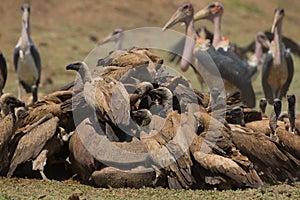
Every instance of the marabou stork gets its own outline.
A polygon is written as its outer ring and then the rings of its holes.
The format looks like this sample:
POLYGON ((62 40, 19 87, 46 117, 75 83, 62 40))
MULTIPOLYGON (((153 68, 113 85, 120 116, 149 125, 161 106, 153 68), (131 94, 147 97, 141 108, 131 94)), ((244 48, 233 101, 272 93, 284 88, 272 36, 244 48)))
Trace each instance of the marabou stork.
POLYGON ((41 61, 39 53, 32 40, 30 36, 30 8, 29 4, 24 4, 22 7, 22 33, 20 38, 15 48, 14 53, 14 59, 13 57, 15 69, 16 70, 19 82, 18 93, 18 98, 21 99, 21 86, 23 86, 27 93, 32 93, 33 97, 33 102, 37 101, 38 97, 37 92, 38 94, 38 86, 40 81, 41 69, 41 61))

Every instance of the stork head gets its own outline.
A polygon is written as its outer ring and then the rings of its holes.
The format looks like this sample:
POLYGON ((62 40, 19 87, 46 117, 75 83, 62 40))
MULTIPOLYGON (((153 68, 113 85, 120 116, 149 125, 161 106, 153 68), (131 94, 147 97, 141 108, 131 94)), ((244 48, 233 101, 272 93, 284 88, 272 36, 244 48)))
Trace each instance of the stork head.
POLYGON ((163 28, 163 30, 168 29, 172 27, 176 24, 180 22, 182 22, 186 24, 193 18, 194 11, 193 7, 191 3, 185 3, 176 10, 178 11, 176 11, 165 25, 163 28))
POLYGON ((273 22, 271 30, 272 33, 274 33, 276 27, 280 24, 281 24, 282 21, 284 17, 285 13, 284 14, 284 9, 280 7, 279 7, 275 9, 274 14, 273 22))
POLYGON ((223 14, 224 8, 222 3, 220 2, 213 2, 204 8, 199 11, 194 15, 194 19, 195 21, 203 19, 213 20, 213 18, 217 16, 221 16, 223 14))
POLYGON ((27 29, 28 28, 30 13, 30 8, 29 4, 23 4, 21 8, 22 12, 22 22, 23 26, 27 29))
POLYGON ((257 31, 255 40, 257 41, 263 46, 268 49, 270 48, 270 42, 266 35, 262 32, 258 32, 257 31))
POLYGON ((110 34, 99 42, 98 44, 100 45, 110 42, 117 42, 119 40, 123 37, 123 29, 119 28, 116 29, 110 34))

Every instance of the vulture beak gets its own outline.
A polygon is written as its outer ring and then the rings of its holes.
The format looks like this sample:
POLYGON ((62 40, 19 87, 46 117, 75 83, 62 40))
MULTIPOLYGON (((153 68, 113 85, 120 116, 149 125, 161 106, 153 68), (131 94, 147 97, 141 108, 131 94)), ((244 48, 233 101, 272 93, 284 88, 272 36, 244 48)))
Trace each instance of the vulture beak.
POLYGON ((141 110, 132 111, 132 116, 137 117, 143 118, 148 117, 152 114, 151 113, 149 110, 145 109, 141 109, 141 110))
POLYGON ((165 31, 165 30, 170 28, 172 27, 179 22, 181 22, 181 21, 185 15, 184 14, 181 10, 178 9, 172 16, 169 20, 165 25, 162 30, 165 31))
POLYGON ((281 20, 282 19, 284 14, 284 10, 281 8, 277 8, 275 11, 275 13, 272 26, 271 29, 271 33, 274 33, 275 29, 276 28, 278 24, 281 20))
POLYGON ((66 66, 66 70, 70 70, 79 71, 79 70, 81 67, 81 63, 80 62, 77 62, 70 64, 66 66))
POLYGON ((7 101, 7 103, 14 106, 15 107, 25 107, 25 103, 16 98, 12 97, 14 98, 9 98, 7 101))

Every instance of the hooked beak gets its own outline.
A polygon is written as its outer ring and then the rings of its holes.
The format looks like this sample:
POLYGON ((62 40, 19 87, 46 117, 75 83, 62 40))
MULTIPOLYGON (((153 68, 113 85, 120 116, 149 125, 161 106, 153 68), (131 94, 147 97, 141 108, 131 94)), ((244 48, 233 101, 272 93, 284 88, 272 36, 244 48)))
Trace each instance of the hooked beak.
POLYGON ((12 98, 14 99, 9 99, 8 102, 8 104, 13 105, 15 107, 25 107, 25 103, 20 100, 16 98, 12 98))
POLYGON ((79 71, 79 70, 81 66, 82 65, 78 62, 74 63, 73 63, 66 66, 66 70, 70 70, 79 71))
POLYGON ((165 30, 170 28, 174 26, 176 24, 182 20, 184 14, 179 10, 177 10, 172 16, 169 20, 165 25, 162 30, 165 31, 165 30))
POLYGON ((272 28, 271 29, 271 33, 274 33, 275 29, 276 28, 278 23, 280 20, 281 16, 279 12, 277 11, 276 10, 275 15, 273 21, 272 28))

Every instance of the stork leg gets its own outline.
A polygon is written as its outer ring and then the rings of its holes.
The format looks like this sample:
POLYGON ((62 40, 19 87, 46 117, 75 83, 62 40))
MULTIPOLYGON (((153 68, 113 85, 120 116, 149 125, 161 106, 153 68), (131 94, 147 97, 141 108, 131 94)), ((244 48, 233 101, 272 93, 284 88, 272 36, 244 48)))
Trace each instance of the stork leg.
POLYGON ((38 89, 36 85, 33 85, 32 88, 33 103, 34 101, 35 103, 38 99, 37 92, 38 94, 38 89))
POLYGON ((18 99, 21 99, 22 95, 22 94, 21 88, 22 90, 21 86, 22 87, 20 82, 19 81, 18 88, 18 99))

